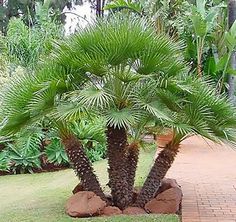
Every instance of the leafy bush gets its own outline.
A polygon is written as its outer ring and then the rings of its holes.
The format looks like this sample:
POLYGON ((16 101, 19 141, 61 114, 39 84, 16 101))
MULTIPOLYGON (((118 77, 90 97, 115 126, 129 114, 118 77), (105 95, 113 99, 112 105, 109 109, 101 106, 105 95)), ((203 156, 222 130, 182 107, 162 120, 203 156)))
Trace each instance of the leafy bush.
POLYGON ((10 167, 9 158, 6 151, 2 151, 1 153, 0 151, 0 171, 4 171, 8 172, 10 171, 10 167))
POLYGON ((51 138, 49 145, 47 145, 45 152, 49 161, 49 162, 54 163, 58 165, 64 164, 62 165, 68 165, 69 161, 68 157, 61 143, 59 138, 57 137, 53 137, 55 138, 51 138))
POLYGON ((106 143, 105 128, 105 124, 104 126, 105 121, 101 118, 90 118, 92 119, 82 120, 78 122, 73 122, 72 127, 71 125, 72 130, 77 136, 81 141, 84 147, 86 153, 91 162, 94 162, 105 158, 106 156, 106 143))
MULTIPOLYGON (((34 126, 30 128, 23 130, 10 139, 10 141, 5 142, 6 146, 6 149, 0 153, 0 170, 3 171, 16 173, 33 173, 35 169, 41 169, 41 164, 40 157, 45 154, 47 162, 57 165, 69 166, 69 161, 66 152, 61 142, 57 131, 51 126, 46 124, 47 131, 42 130, 46 127, 42 123, 34 126)), ((106 142, 104 122, 101 118, 94 118, 92 119, 82 120, 78 122, 74 122, 71 126, 71 130, 75 133, 82 143, 86 153, 91 162, 98 161, 106 157, 106 142)))
POLYGON ((27 149, 25 148, 17 149, 12 145, 10 143, 9 147, 8 154, 9 155, 11 171, 16 174, 17 173, 33 173, 33 170, 36 168, 41 168, 40 164, 40 160, 39 158, 41 154, 39 151, 27 149))
POLYGON ((96 141, 101 143, 105 143, 106 142, 105 131, 105 123, 104 119, 100 118, 93 118, 89 119, 84 119, 77 122, 73 122, 71 126, 72 131, 76 134, 79 139, 85 143, 91 141, 96 141))
POLYGON ((9 162, 9 168, 8 170, 16 174, 17 173, 33 173, 33 170, 36 169, 41 168, 40 164, 40 160, 39 158, 42 154, 40 151, 40 147, 43 136, 43 134, 41 130, 38 126, 33 126, 33 127, 23 130, 19 133, 12 137, 11 140, 6 143, 6 147, 4 153, 5 153, 5 157, 9 162))
POLYGON ((106 156, 106 148, 105 144, 100 144, 95 142, 93 145, 93 147, 89 149, 87 147, 86 150, 86 154, 92 163, 93 162, 98 161, 104 159, 106 156))

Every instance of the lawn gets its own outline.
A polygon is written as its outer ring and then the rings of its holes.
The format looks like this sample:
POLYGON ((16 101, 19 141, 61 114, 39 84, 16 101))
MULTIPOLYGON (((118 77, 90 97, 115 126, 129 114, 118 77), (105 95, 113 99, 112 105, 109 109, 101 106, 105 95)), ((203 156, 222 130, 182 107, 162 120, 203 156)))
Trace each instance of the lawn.
MULTIPOLYGON (((64 206, 66 201, 71 195, 71 190, 77 185, 78 181, 71 169, 50 173, 35 174, 31 175, 13 175, 0 177, 0 222, 55 222, 84 221, 107 221, 116 222, 120 221, 124 222, 139 221, 175 222, 179 221, 176 216, 159 216, 151 215, 139 217, 134 217, 122 216, 110 218, 78 219, 73 219, 67 216, 64 212, 64 206)), ((138 168, 136 181, 136 185, 141 184, 153 161, 153 152, 142 152, 138 168)), ((95 164, 95 169, 101 183, 104 187, 107 182, 106 166, 107 162, 104 160, 95 164)))

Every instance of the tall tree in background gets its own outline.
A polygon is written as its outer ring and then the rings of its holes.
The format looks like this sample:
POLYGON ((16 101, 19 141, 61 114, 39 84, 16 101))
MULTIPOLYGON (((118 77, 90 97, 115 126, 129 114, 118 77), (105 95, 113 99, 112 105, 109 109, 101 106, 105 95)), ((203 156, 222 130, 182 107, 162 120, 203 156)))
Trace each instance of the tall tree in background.
POLYGON ((103 17, 104 15, 104 10, 103 9, 105 4, 105 0, 96 0, 96 16, 99 17, 103 17))
MULTIPOLYGON (((7 26, 9 22, 9 20, 13 17, 19 17, 23 16, 25 23, 30 26, 34 25, 36 21, 35 16, 36 18, 36 11, 37 3, 44 4, 46 0, 27 0, 29 1, 23 0, 0 0, 0 30, 2 33, 6 33, 7 26)), ((96 13, 96 17, 103 17, 104 13, 103 9, 106 2, 106 0, 48 0, 50 3, 50 7, 53 11, 54 16, 63 23, 64 23, 66 17, 64 13, 61 13, 66 6, 68 9, 72 9, 74 3, 76 5, 81 5, 86 2, 90 2, 91 8, 96 13)))
MULTIPOLYGON (((228 19, 229 27, 230 29, 236 19, 236 0, 229 0, 228 5, 228 19)), ((234 99, 235 83, 234 84, 235 78, 233 75, 229 75, 228 78, 228 82, 229 86, 228 91, 228 95, 230 100, 233 101, 234 99)), ((236 56, 235 52, 233 52, 231 58, 231 65, 232 69, 236 70, 236 56)))
MULTIPOLYGON (((46 1, 42 0, 27 0, 29 1, 21 0, 0 0, 0 29, 2 33, 6 33, 6 29, 10 18, 15 17, 19 17, 23 16, 25 23, 30 26, 34 25, 35 21, 37 2, 42 4, 46 1)), ((66 7, 71 8, 72 6, 72 2, 76 3, 80 3, 79 1, 73 0, 49 0, 50 2, 50 6, 54 12, 54 13, 57 17, 57 11, 60 12, 66 7)), ((63 23, 65 19, 65 15, 60 15, 59 18, 63 23)), ((60 14, 59 12, 58 15, 60 14)))

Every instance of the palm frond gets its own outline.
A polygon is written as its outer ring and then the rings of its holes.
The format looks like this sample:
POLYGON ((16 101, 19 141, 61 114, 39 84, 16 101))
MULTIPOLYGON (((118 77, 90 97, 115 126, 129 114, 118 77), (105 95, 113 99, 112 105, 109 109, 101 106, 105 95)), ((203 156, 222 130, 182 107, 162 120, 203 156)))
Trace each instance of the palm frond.
POLYGON ((83 106, 84 106, 92 108, 104 108, 102 109, 109 107, 109 106, 113 100, 113 97, 111 93, 104 88, 98 86, 100 85, 94 86, 95 85, 90 86, 92 85, 88 86, 78 92, 78 96, 73 100, 78 102, 83 106))
POLYGON ((104 115, 107 121, 107 123, 108 125, 120 128, 128 128, 134 125, 135 125, 135 123, 140 117, 140 113, 134 110, 126 108, 120 110, 115 108, 113 108, 104 112, 104 115))

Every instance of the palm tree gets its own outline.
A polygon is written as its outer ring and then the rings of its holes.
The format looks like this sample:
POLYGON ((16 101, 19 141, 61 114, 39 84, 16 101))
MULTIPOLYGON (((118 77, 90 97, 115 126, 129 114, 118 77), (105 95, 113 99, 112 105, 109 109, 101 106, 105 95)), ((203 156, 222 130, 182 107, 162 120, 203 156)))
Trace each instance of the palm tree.
MULTIPOLYGON (((138 140, 142 130, 150 120, 154 120, 162 126, 170 126, 175 132, 175 139, 158 159, 151 172, 136 203, 141 206, 156 192, 159 182, 164 176, 171 164, 177 151, 178 144, 188 133, 195 133, 206 136, 204 124, 193 117, 191 112, 197 115, 203 115, 201 111, 205 109, 202 102, 198 106, 193 102, 197 95, 197 89, 202 83, 198 81, 194 81, 186 76, 187 71, 181 55, 181 46, 163 35, 156 35, 155 29, 144 20, 135 18, 129 19, 116 17, 106 21, 98 21, 65 41, 56 45, 49 61, 45 61, 33 75, 26 74, 15 78, 2 92, 0 115, 2 119, 2 134, 13 133, 25 125, 31 123, 45 115, 52 119, 59 129, 63 143, 76 172, 86 189, 93 191, 102 198, 106 199, 94 174, 91 165, 85 155, 80 142, 68 129, 71 120, 80 119, 85 115, 92 115, 103 116, 106 122, 107 136, 109 184, 114 204, 122 210, 130 204, 138 158, 138 140), (131 131, 135 131, 135 139, 128 144, 127 135, 131 131), (161 173, 155 175, 161 163, 161 173), (150 181, 155 184, 150 186, 150 181)), ((234 136, 230 137, 229 129, 235 127, 235 121, 225 123, 224 121, 217 122, 219 118, 216 111, 209 118, 221 128, 225 128, 225 132, 220 135, 213 131, 214 138, 220 138, 233 140, 234 136)), ((210 93, 212 97, 221 108, 226 108, 233 112, 231 106, 222 99, 216 97, 210 93)), ((220 113, 225 119, 229 118, 228 113, 220 113)), ((217 125, 209 125, 211 131, 217 125)), ((231 115, 230 119, 234 120, 235 116, 231 115)), ((205 99, 201 93, 201 101, 205 99)))
MULTIPOLYGON (((22 126, 36 122, 42 117, 46 115, 54 112, 53 109, 56 105, 57 101, 56 96, 59 96, 73 89, 71 83, 65 81, 68 78, 72 78, 74 83, 80 84, 80 80, 72 77, 70 71, 66 71, 66 69, 56 64, 51 64, 45 65, 44 63, 43 68, 39 68, 38 72, 34 75, 27 74, 20 76, 16 76, 3 90, 1 95, 4 108, 2 110, 3 121, 7 120, 7 123, 2 130, 2 133, 6 135, 19 131, 22 126), (8 113, 3 114, 4 112, 8 113)), ((59 130, 60 135, 68 156, 71 162, 76 174, 80 179, 85 188, 85 189, 93 191, 104 200, 107 200, 94 173, 90 163, 84 151, 81 143, 65 124, 63 121, 57 120, 51 116, 52 121, 59 130)))
POLYGON ((155 194, 158 190, 161 184, 161 181, 165 176, 168 170, 171 166, 180 148, 180 143, 187 137, 191 135, 200 135, 217 143, 226 142, 235 147, 236 132, 235 127, 236 122, 235 115, 235 111, 231 104, 227 100, 226 96, 216 96, 214 88, 211 82, 207 84, 198 80, 192 80, 191 86, 191 92, 184 92, 185 95, 180 96, 185 100, 177 100, 175 91, 175 96, 168 101, 176 101, 174 105, 172 114, 174 117, 173 121, 165 123, 165 126, 171 128, 173 131, 173 140, 167 144, 164 149, 160 152, 153 165, 138 197, 134 205, 144 207, 147 202, 152 199, 155 194))

